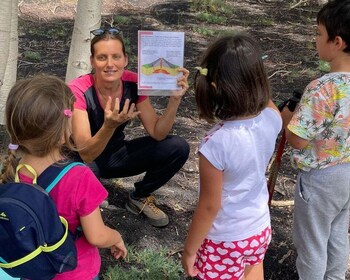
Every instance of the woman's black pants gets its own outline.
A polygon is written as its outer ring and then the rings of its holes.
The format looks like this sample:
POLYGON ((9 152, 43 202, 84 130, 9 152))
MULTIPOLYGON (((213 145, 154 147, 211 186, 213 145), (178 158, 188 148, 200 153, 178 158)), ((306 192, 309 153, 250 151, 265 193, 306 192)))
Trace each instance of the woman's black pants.
POLYGON ((140 198, 149 196, 153 192, 168 182, 181 168, 185 163, 189 155, 189 145, 183 138, 174 135, 170 135, 161 141, 157 141, 148 136, 142 137, 127 141, 125 140, 123 145, 116 151, 105 153, 96 160, 96 166, 88 164, 97 176, 104 178, 118 178, 134 176, 145 172, 143 179, 135 183, 135 191, 133 195, 140 198))

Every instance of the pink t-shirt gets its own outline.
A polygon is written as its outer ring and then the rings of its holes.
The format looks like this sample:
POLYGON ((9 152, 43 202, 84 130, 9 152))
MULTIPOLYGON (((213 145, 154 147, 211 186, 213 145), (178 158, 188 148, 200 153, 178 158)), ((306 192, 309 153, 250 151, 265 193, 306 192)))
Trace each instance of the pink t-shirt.
MULTIPOLYGON (((80 217, 91 214, 107 197, 108 193, 89 168, 85 166, 75 166, 64 176, 52 190, 50 194, 56 204, 59 214, 68 221, 70 230, 75 233, 78 226, 80 226, 80 217)), ((57 280, 91 280, 99 274, 101 263, 101 259, 99 253, 98 248, 90 244, 86 239, 84 234, 76 240, 76 244, 78 255, 78 265, 76 269, 72 271, 59 274, 53 279, 57 280)), ((23 182, 32 183, 32 179, 20 173, 20 180, 23 182)))
MULTIPOLYGON (((68 85, 75 96, 76 100, 74 104, 74 109, 84 110, 84 112, 87 108, 86 101, 84 95, 85 92, 94 85, 95 82, 92 74, 88 74, 79 77, 75 79, 68 83, 68 85)), ((136 73, 126 70, 125 70, 121 78, 122 81, 128 81, 137 83, 138 79, 138 77, 136 73)), ((139 96, 137 103, 139 103, 143 101, 148 97, 146 96, 139 96)))

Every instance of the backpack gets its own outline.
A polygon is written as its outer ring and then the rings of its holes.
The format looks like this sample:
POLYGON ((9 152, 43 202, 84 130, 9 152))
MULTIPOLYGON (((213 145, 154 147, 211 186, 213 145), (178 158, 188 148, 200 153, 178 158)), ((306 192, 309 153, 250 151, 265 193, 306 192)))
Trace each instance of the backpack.
POLYGON ((16 170, 15 182, 10 182, 0 185, 0 267, 8 274, 13 277, 18 277, 27 279, 44 280, 52 279, 58 273, 74 270, 77 265, 77 253, 73 235, 68 229, 68 223, 65 218, 59 216, 54 202, 48 194, 64 175, 73 167, 77 165, 85 165, 78 162, 73 162, 68 164, 54 164, 49 167, 37 178, 36 172, 31 166, 27 165, 19 165, 16 170), (18 171, 24 166, 34 175, 33 184, 19 182, 18 171))

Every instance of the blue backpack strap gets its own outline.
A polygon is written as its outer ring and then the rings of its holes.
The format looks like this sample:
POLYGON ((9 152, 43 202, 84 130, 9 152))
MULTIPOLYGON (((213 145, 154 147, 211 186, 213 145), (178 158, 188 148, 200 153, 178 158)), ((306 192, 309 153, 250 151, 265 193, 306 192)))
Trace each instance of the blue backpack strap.
POLYGON ((38 178, 38 185, 45 189, 45 191, 49 193, 62 178, 69 170, 75 166, 84 166, 86 165, 80 162, 71 162, 68 164, 55 164, 50 166, 46 169, 44 171, 38 178))
MULTIPOLYGON (((71 163, 61 164, 53 164, 43 171, 37 179, 37 181, 38 185, 45 189, 46 192, 49 193, 69 170, 76 166, 81 165, 79 166, 84 166, 86 165, 80 162, 69 162, 71 163)), ((82 228, 80 225, 77 229, 74 239, 77 240, 82 234, 82 228)))

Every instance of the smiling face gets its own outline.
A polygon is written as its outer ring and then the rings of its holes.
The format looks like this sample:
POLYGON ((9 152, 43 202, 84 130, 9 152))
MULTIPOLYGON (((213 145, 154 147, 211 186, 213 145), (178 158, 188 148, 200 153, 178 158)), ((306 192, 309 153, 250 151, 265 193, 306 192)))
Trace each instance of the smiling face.
POLYGON ((91 64, 95 71, 96 78, 98 81, 109 82, 119 81, 120 80, 124 70, 124 67, 127 65, 128 59, 126 55, 123 51, 123 45, 119 40, 110 38, 106 40, 101 40, 94 44, 94 54, 90 58, 91 64))

